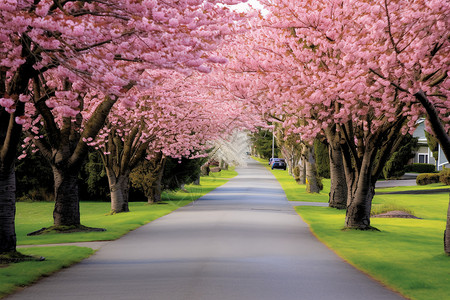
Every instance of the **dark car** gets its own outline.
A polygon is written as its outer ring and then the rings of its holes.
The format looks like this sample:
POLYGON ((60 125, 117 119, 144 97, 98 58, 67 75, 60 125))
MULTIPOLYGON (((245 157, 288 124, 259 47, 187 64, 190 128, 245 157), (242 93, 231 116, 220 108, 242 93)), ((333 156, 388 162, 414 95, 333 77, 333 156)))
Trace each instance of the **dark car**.
POLYGON ((286 166, 287 167, 285 159, 279 158, 274 158, 270 160, 271 169, 281 169, 286 170, 286 166))

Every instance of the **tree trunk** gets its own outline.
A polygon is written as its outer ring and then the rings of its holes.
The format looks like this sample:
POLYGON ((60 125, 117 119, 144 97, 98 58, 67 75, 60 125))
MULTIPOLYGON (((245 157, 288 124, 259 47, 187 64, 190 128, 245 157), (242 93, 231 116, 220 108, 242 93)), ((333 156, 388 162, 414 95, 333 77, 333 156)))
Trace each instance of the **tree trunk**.
POLYGON ((347 202, 347 187, 343 162, 342 154, 342 150, 340 146, 339 142, 329 141, 329 147, 330 169, 330 176, 331 182, 329 198, 329 207, 340 209, 345 209, 347 202))
POLYGON ((446 254, 450 256, 450 193, 449 195, 449 204, 448 208, 447 217, 446 229, 444 232, 444 250, 446 254))
POLYGON ((298 180, 296 178, 297 183, 300 185, 305 185, 306 183, 306 165, 304 157, 301 157, 298 162, 298 167, 299 171, 298 180))
POLYGON ((315 160, 314 155, 314 148, 312 147, 307 146, 306 149, 306 173, 306 189, 308 193, 319 193, 321 189, 317 172, 315 160))
POLYGON ((199 174, 193 183, 195 185, 200 185, 200 182, 201 178, 200 174, 199 174))
POLYGON ((106 168, 110 191, 111 197, 111 213, 129 212, 128 197, 129 179, 129 175, 123 174, 116 176, 113 171, 108 168, 106 168))
POLYGON ((222 160, 220 160, 220 165, 218 166, 222 169, 220 170, 228 170, 228 163, 226 161, 222 160))
POLYGON ((52 166, 54 177, 55 206, 53 214, 54 222, 54 226, 80 226, 80 221, 79 196, 77 177, 79 169, 60 169, 53 165, 52 166))
POLYGON ((157 172, 156 178, 148 192, 147 196, 148 200, 149 205, 150 204, 161 201, 162 187, 162 181, 164 170, 165 162, 165 158, 162 158, 160 164, 159 168, 155 168, 155 169, 158 173, 157 172))
POLYGON ((17 251, 16 250, 15 217, 15 193, 16 189, 14 167, 6 172, 1 172, 0 175, 0 254, 17 251))
POLYGON ((368 160, 364 161, 360 171, 356 174, 351 175, 347 177, 348 194, 347 201, 346 224, 346 228, 365 230, 374 229, 370 225, 370 215, 372 200, 375 193, 375 181, 372 181, 372 169, 368 160))

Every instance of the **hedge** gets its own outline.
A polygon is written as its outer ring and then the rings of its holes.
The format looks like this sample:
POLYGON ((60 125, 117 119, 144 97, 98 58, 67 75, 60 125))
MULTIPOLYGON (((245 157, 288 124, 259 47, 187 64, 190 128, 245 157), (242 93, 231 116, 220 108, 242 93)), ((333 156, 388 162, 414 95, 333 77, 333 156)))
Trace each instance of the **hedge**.
POLYGON ((444 168, 439 174, 439 178, 440 182, 446 185, 450 185, 450 168, 444 168))
POLYGON ((416 181, 417 185, 425 185, 434 183, 438 183, 440 181, 439 176, 441 176, 437 173, 424 173, 417 176, 416 181))
POLYGON ((417 163, 413 163, 415 164, 412 164, 405 166, 405 170, 406 172, 425 173, 430 173, 435 172, 436 168, 435 169, 435 165, 431 164, 417 163))

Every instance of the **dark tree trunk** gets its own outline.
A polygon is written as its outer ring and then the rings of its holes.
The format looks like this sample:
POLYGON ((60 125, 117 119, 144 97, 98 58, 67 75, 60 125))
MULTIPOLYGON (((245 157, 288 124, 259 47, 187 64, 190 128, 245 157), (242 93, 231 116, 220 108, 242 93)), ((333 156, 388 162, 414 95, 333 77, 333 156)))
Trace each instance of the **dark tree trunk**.
POLYGON ((372 200, 375 193, 375 185, 372 181, 371 174, 371 169, 369 166, 365 166, 360 172, 358 176, 351 177, 351 182, 346 181, 350 187, 347 202, 346 223, 346 227, 349 228, 365 230, 372 229, 370 225, 370 216, 372 200))
POLYGON ((306 151, 305 155, 306 159, 306 181, 307 179, 306 185, 306 189, 308 193, 319 193, 321 189, 319 185, 319 179, 316 166, 314 155, 314 147, 312 147, 306 146, 306 151))
POLYGON ((147 196, 148 200, 148 203, 154 203, 161 202, 162 186, 162 180, 164 171, 165 161, 164 157, 161 161, 159 166, 155 170, 157 173, 156 178, 151 187, 147 196))
POLYGON ((0 254, 5 253, 12 252, 16 251, 15 217, 15 189, 16 191, 15 180, 14 167, 7 171, 1 169, 0 178, 0 254))
POLYGON ((198 175, 193 184, 196 185, 200 185, 201 176, 199 175, 198 175))
POLYGON ((55 192, 55 206, 53 214, 54 222, 54 226, 80 226, 80 221, 79 196, 77 177, 79 169, 60 169, 54 166, 52 166, 54 176, 55 192))
POLYGON ((330 178, 331 182, 329 198, 329 206, 334 208, 341 209, 345 209, 347 204, 347 187, 343 162, 342 151, 339 141, 337 136, 332 137, 327 135, 329 146, 330 174, 330 178))

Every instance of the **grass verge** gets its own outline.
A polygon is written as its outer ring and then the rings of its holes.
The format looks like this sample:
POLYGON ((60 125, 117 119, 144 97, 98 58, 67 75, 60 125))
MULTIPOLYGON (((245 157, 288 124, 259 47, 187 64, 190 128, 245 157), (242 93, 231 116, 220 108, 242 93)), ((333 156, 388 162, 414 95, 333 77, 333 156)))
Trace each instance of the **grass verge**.
POLYGON ((29 261, 11 264, 6 267, 0 267, 0 298, 4 297, 18 289, 31 283, 35 282, 43 276, 47 276, 61 269, 78 262, 94 253, 94 251, 90 248, 70 246, 61 247, 45 247, 25 248, 19 249, 22 254, 43 256, 47 259, 44 261, 29 261))
POLYGON ((81 232, 66 234, 52 233, 34 236, 27 236, 27 234, 43 227, 49 227, 53 224, 52 213, 55 204, 51 202, 17 202, 16 225, 17 245, 29 245, 62 243, 95 241, 112 240, 116 239, 130 231, 150 222, 173 211, 178 208, 186 205, 225 183, 231 178, 238 174, 234 171, 224 171, 217 173, 210 173, 210 176, 201 178, 201 185, 198 186, 192 185, 185 186, 189 193, 181 191, 173 192, 164 192, 162 196, 162 204, 148 204, 144 202, 129 202, 130 213, 109 214, 110 208, 110 202, 96 202, 82 201, 80 204, 81 222, 84 226, 99 228, 106 228, 108 231, 100 232, 81 232))
MULTIPOLYGON (((343 231, 345 216, 345 212, 326 207, 297 206, 296 210, 299 214, 308 224, 315 235, 326 245, 351 264, 387 286, 411 299, 423 300, 436 299, 448 299, 450 292, 450 258, 443 253, 443 233, 445 226, 449 196, 448 192, 437 194, 416 195, 390 194, 376 195, 373 201, 373 206, 405 207, 422 219, 372 218, 371 225, 381 230, 380 232, 372 231, 343 231)), ((297 185, 298 192, 290 191, 298 201, 316 201, 323 202, 323 197, 319 194, 313 194, 305 195, 304 188, 297 185)), ((287 180, 286 175, 276 170, 271 171, 280 182, 283 188, 288 185, 281 183, 287 180)), ((390 191, 423 190, 425 186, 413 187, 390 188, 390 191)), ((441 185, 432 185, 429 189, 446 188, 441 185)))
MULTIPOLYGON (((74 233, 63 234, 53 233, 37 236, 27 236, 28 233, 44 227, 52 226, 52 213, 55 203, 45 202, 17 202, 16 231, 18 245, 32 245, 111 240, 117 239, 128 232, 169 213, 199 198, 225 183, 238 174, 233 170, 224 170, 218 173, 210 173, 210 176, 201 178, 201 185, 197 186, 193 185, 186 186, 188 193, 182 191, 172 192, 164 192, 162 196, 163 204, 150 204, 139 202, 130 202, 130 212, 112 215, 108 214, 110 210, 110 202, 80 202, 81 221, 83 225, 108 229, 104 232, 74 233)), ((90 248, 71 246, 59 246, 55 247, 41 247, 19 248, 20 252, 27 255, 47 257, 45 261, 33 261, 23 262, 6 265, 0 265, 0 298, 5 296, 24 286, 31 284, 43 276, 46 276, 58 270, 69 266, 91 255, 95 251, 90 248)))

